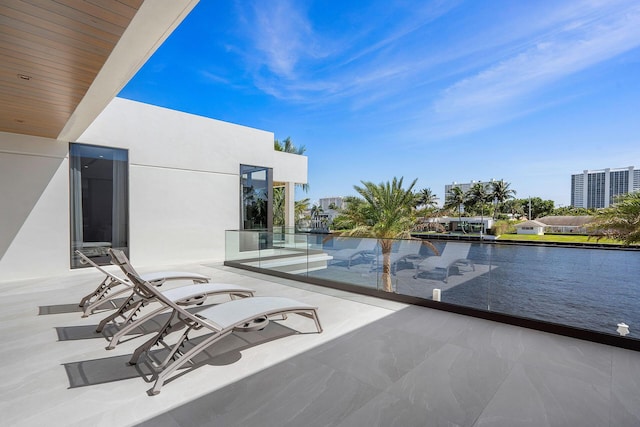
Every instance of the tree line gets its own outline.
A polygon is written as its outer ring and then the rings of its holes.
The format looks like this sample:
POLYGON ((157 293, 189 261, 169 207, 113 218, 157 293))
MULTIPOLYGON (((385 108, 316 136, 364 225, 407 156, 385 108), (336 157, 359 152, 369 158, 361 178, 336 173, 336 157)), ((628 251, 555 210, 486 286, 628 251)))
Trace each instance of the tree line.
MULTIPOLYGON (((555 208, 553 200, 544 200, 540 197, 516 198, 516 191, 510 187, 510 183, 503 180, 475 184, 466 192, 454 185, 446 194, 443 209, 437 207, 438 196, 429 188, 413 191, 417 180, 412 181, 407 190, 402 188, 403 179, 394 177, 392 181, 378 184, 362 181, 363 186, 353 186, 360 196, 352 196, 344 198, 345 206, 334 220, 334 227, 341 229, 349 229, 352 233, 381 238, 401 237, 421 226, 420 218, 441 215, 456 210, 459 217, 464 209, 465 215, 491 215, 494 219, 526 217, 530 219, 553 215, 591 215, 595 219, 587 227, 590 233, 598 238, 607 237, 619 240, 628 245, 640 242, 640 192, 629 193, 618 197, 610 207, 602 209, 590 209, 570 207, 555 208)), ((284 194, 281 188, 274 190, 274 223, 284 223, 284 194)), ((306 150, 305 146, 296 147, 288 136, 282 143, 276 139, 274 143, 274 150, 298 154, 303 154, 306 150)), ((295 212, 298 219, 308 209, 309 199, 295 201, 295 212)), ((315 204, 312 208, 312 216, 317 217, 323 210, 315 204)))
POLYGON ((524 218, 531 219, 554 215, 594 215, 597 210, 591 209, 570 207, 562 207, 556 208, 553 200, 545 200, 539 197, 516 198, 517 191, 512 189, 510 183, 503 180, 499 180, 488 183, 476 183, 466 192, 458 186, 453 187, 446 193, 443 209, 436 208, 438 197, 428 188, 419 191, 416 195, 422 207, 428 209, 431 215, 445 215, 454 213, 461 217, 463 211, 465 216, 490 216, 494 219, 520 219, 524 218))

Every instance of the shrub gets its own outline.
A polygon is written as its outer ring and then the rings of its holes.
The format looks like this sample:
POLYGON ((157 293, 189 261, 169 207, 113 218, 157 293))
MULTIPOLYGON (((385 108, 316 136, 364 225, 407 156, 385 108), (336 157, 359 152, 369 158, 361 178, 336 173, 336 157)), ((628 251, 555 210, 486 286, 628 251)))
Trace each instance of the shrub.
POLYGON ((518 221, 506 220, 499 220, 494 223, 493 227, 490 231, 490 234, 497 236, 503 234, 512 234, 517 232, 515 225, 518 221))

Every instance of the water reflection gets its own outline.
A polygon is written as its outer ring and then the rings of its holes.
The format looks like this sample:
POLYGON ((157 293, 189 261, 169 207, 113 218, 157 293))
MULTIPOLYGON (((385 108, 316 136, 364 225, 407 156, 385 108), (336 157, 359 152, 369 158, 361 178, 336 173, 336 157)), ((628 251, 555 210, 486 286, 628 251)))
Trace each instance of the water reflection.
MULTIPOLYGON (((456 245, 463 246, 464 262, 454 263, 446 275, 437 262, 427 261, 434 253, 426 247, 410 257, 401 257, 394 269, 393 282, 394 292, 431 300, 434 289, 441 289, 441 301, 458 305, 561 324, 616 335, 617 325, 622 322, 629 325, 630 337, 640 337, 640 311, 637 306, 640 299, 640 251, 606 249, 503 244, 478 242, 433 241, 441 255, 456 245), (420 264, 440 267, 433 269, 419 269, 420 264)), ((294 249, 302 253, 305 264, 314 268, 290 269, 300 274, 381 290, 379 267, 381 254, 376 244, 364 245, 361 239, 328 239, 324 236, 307 235, 304 251, 297 245, 294 249), (332 258, 331 254, 339 250, 356 249, 366 245, 370 251, 353 259, 332 258)), ((287 257, 295 260, 295 253, 290 252, 287 257)))

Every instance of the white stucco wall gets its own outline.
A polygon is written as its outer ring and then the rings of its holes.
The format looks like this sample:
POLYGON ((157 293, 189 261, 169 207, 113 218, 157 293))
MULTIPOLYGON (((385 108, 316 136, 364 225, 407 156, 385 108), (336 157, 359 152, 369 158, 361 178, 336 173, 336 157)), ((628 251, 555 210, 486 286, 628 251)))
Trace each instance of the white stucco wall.
POLYGON ((517 234, 523 234, 538 235, 542 235, 544 234, 543 229, 543 227, 534 227, 531 229, 526 229, 522 227, 518 227, 517 230, 517 234))
POLYGON ((0 282, 24 278, 51 275, 69 268, 69 201, 68 144, 60 143, 53 139, 49 139, 4 133, 0 133, 0 282))
MULTIPOLYGON (((239 175, 240 163, 274 168, 274 180, 307 183, 307 157, 273 151, 273 133, 127 100, 115 98, 76 142, 129 149, 130 229, 130 254, 135 265, 158 265, 197 261, 220 261, 224 259, 224 230, 239 228, 239 175)), ((0 282, 53 274, 69 270, 69 187, 68 144, 45 139, 0 133, 0 198, 2 202, 2 228, 0 232, 0 282)))

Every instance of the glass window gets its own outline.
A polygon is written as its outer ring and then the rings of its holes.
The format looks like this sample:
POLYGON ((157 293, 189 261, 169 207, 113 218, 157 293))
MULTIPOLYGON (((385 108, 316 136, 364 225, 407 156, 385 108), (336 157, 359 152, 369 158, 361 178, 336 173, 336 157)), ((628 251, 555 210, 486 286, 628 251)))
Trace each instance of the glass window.
POLYGON ((71 143, 70 148, 70 209, 71 231, 71 268, 83 267, 74 251, 79 250, 98 264, 108 264, 110 260, 107 249, 111 247, 121 249, 128 253, 128 154, 127 150, 71 143))
POLYGON ((248 230, 253 230, 258 229, 271 231, 273 218, 272 209, 272 170, 269 168, 245 165, 240 165, 241 185, 241 229, 248 230))
POLYGON ((625 170, 626 171, 616 171, 610 173, 610 197, 607 203, 611 204, 615 203, 617 196, 622 195, 627 193, 629 188, 629 171, 625 170))

